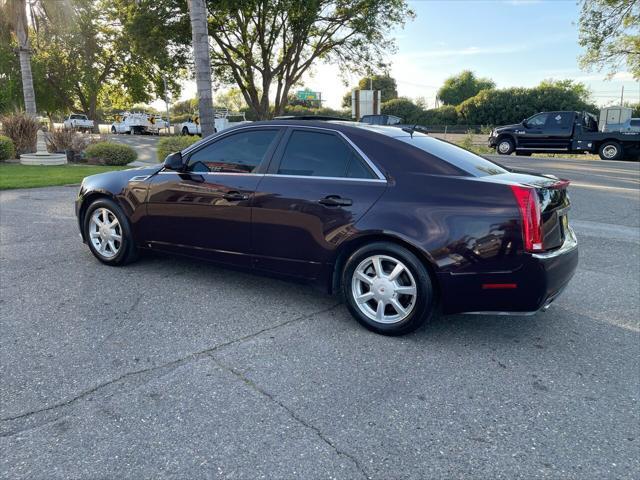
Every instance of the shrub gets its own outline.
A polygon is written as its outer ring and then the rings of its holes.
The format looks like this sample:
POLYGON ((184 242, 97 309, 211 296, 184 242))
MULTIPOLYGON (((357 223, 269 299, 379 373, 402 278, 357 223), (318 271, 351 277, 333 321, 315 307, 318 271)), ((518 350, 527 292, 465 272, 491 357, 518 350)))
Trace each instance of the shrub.
POLYGON ((77 133, 69 129, 56 128, 46 133, 46 138, 47 146, 50 152, 62 152, 72 149, 72 144, 77 133))
POLYGON ((402 123, 409 124, 420 124, 420 118, 423 112, 422 108, 415 104, 410 99, 403 97, 390 100, 381 104, 381 114, 394 115, 403 119, 402 123))
POLYGON ((174 152, 181 151, 201 139, 197 136, 168 136, 159 140, 157 150, 157 160, 160 162, 164 161, 167 155, 174 152))
POLYGON ((126 165, 136 160, 137 154, 133 148, 127 145, 109 142, 100 142, 88 146, 84 152, 89 163, 117 166, 126 165))
POLYGON ((17 155, 35 152, 36 148, 37 132, 40 127, 40 123, 36 119, 22 113, 17 113, 12 115, 8 115, 1 118, 2 127, 4 134, 10 138, 13 142, 17 155))
POLYGON ((4 161, 15 157, 15 148, 13 142, 10 138, 6 136, 0 135, 0 161, 4 161))

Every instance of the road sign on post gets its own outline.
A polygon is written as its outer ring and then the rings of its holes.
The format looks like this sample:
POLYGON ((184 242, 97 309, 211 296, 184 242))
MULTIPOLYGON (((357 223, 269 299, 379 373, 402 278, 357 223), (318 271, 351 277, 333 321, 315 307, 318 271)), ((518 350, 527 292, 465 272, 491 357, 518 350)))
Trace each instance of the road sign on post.
POLYGON ((307 89, 303 90, 301 90, 296 92, 296 97, 298 100, 309 101, 318 101, 321 93, 317 92, 311 91, 307 89))

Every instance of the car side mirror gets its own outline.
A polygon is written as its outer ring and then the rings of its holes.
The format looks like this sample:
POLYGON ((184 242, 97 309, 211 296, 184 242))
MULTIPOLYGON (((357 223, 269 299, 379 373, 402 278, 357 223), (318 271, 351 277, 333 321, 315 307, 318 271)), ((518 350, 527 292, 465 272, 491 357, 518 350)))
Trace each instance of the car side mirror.
POLYGON ((521 122, 523 127, 526 128, 528 127, 527 121, 525 120, 524 120, 521 122))
POLYGON ((184 170, 184 166, 183 159, 181 152, 175 152, 168 155, 165 159, 163 163, 164 168, 169 170, 178 171, 178 172, 184 170))

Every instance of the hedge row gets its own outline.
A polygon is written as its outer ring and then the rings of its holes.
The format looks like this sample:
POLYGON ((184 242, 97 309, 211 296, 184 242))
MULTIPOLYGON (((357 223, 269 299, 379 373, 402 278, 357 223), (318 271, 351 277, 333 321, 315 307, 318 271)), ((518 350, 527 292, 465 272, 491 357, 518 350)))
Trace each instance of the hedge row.
POLYGON ((98 142, 87 147, 85 151, 85 156, 88 162, 92 164, 99 164, 117 166, 123 166, 129 164, 137 159, 137 152, 131 147, 127 145, 110 142, 98 142))

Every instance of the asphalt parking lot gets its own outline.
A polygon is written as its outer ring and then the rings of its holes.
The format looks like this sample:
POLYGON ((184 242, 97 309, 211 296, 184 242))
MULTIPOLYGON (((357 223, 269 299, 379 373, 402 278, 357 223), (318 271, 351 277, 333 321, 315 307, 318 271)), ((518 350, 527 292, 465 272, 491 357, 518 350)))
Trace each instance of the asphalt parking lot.
POLYGON ((0 477, 9 479, 196 478, 378 478, 508 478, 639 478, 640 465, 640 163, 508 157, 502 163, 571 178, 572 220, 581 245, 580 268, 568 289, 547 312, 533 317, 455 316, 441 318, 412 335, 399 338, 382 337, 360 328, 337 299, 303 286, 180 259, 147 256, 125 269, 99 265, 79 239, 72 205, 77 186, 0 192, 0 305, 2 325, 0 340, 0 376, 2 383, 0 407, 0 477))

